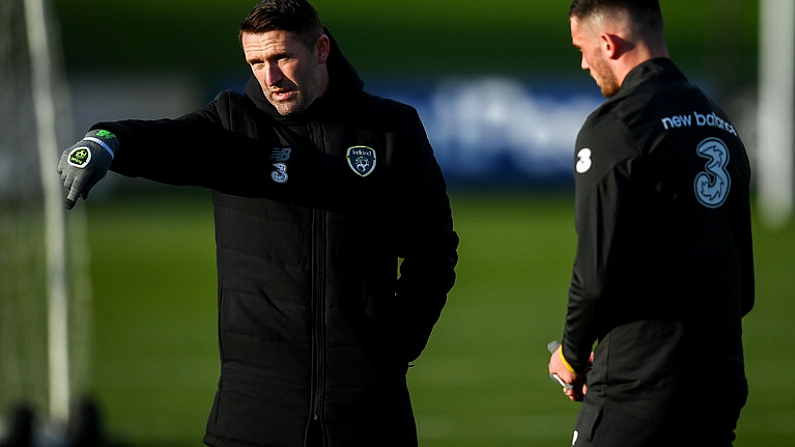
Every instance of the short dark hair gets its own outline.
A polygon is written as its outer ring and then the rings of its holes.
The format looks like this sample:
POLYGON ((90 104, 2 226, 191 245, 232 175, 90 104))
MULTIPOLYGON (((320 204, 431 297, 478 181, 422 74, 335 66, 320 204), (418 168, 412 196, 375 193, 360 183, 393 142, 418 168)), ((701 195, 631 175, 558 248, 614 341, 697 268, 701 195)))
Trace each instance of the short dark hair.
POLYGON ((663 20, 660 6, 658 0, 573 0, 569 10, 569 18, 575 17, 578 19, 584 19, 597 14, 619 11, 628 11, 632 20, 640 29, 644 29, 648 31, 662 32, 663 28, 663 20))
POLYGON ((323 25, 315 8, 307 0, 261 0, 251 11, 240 25, 240 37, 244 33, 251 33, 258 34, 276 30, 292 32, 296 34, 310 46, 324 33, 323 25))

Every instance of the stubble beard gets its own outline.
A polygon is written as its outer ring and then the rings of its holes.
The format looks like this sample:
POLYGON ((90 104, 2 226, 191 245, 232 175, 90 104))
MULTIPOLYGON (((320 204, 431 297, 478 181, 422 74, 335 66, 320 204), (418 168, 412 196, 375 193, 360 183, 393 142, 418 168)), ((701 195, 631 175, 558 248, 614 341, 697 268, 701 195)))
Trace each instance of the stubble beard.
POLYGON ((598 59, 594 64, 591 70, 591 74, 599 87, 602 95, 606 98, 609 98, 615 95, 620 90, 620 85, 616 76, 604 60, 598 59))
POLYGON ((268 99, 271 104, 281 116, 287 116, 294 115, 303 111, 307 108, 304 103, 303 96, 299 90, 293 90, 290 95, 291 97, 285 100, 277 100, 272 93, 268 99))

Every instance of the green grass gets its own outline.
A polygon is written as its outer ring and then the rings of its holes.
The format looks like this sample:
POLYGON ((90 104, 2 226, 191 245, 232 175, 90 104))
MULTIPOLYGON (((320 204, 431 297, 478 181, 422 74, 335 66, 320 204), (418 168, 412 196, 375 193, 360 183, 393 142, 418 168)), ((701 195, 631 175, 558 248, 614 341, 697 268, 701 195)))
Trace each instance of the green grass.
POLYGON ((215 333, 216 288, 211 206, 208 202, 160 202, 115 203, 107 207, 89 203, 91 252, 94 289, 94 330, 93 385, 113 434, 137 443, 161 445, 199 445, 204 421, 211 403, 219 366, 215 333))
MULTIPOLYGON (((561 336, 574 244, 572 204, 569 197, 506 195, 451 194, 457 229, 461 236, 459 278, 428 347, 408 374, 423 447, 530 446, 568 445, 578 406, 565 399, 546 374, 546 341, 561 336)), ((87 203, 93 270, 95 310, 92 392, 102 406, 111 435, 133 446, 199 446, 218 376, 214 250, 211 206, 207 197, 190 195, 87 203)), ((770 232, 757 222, 755 232, 759 304, 745 321, 748 374, 752 393, 739 426, 736 447, 788 447, 795 432, 795 393, 786 383, 795 364, 791 318, 794 312, 792 273, 795 269, 795 224, 780 232, 770 232)), ((704 380, 704 399, 721 391, 709 387, 709 371, 694 371, 694 380, 704 380)))

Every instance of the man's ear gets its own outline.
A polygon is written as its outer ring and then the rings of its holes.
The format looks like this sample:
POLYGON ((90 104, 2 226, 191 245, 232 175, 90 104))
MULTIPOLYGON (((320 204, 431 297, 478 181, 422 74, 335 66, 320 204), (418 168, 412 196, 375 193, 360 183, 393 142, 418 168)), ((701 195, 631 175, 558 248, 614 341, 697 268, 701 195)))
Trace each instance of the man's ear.
POLYGON ((322 34, 318 39, 315 44, 315 52, 317 59, 318 64, 324 64, 327 60, 330 53, 330 39, 326 34, 322 34))
POLYGON ((600 45, 606 58, 615 60, 617 59, 626 52, 631 49, 632 45, 627 41, 618 35, 609 33, 600 33, 600 45))

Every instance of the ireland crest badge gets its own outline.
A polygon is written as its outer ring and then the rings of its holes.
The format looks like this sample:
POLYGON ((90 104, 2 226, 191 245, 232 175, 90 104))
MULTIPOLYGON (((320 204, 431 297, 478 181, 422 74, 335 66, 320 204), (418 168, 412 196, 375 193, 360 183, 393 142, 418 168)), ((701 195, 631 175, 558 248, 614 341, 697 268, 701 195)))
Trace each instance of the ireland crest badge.
POLYGON ((366 177, 372 173, 376 165, 376 151, 370 147, 364 146, 354 146, 347 149, 346 159, 349 166, 356 174, 362 177, 366 177))

